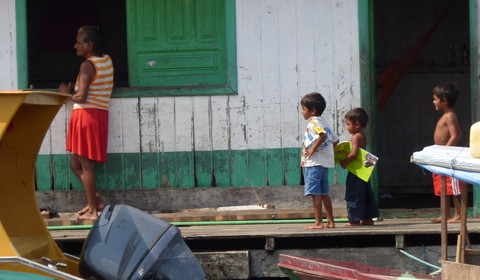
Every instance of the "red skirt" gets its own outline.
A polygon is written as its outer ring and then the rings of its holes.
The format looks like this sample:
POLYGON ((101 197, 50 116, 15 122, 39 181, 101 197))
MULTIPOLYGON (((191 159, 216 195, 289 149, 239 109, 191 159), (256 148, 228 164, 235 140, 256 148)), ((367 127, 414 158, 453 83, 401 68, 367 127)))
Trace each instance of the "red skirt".
POLYGON ((67 138, 66 149, 71 152, 98 162, 106 162, 107 160, 108 123, 108 118, 109 114, 108 110, 85 108, 73 110, 69 122, 67 138))

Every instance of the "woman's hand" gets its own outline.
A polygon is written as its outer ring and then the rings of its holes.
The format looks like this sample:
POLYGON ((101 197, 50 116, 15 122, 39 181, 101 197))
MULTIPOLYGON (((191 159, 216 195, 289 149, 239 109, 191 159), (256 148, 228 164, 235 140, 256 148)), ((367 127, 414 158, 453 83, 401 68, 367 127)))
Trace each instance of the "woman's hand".
POLYGON ((60 93, 71 94, 72 92, 73 86, 71 82, 70 82, 67 84, 61 83, 61 84, 58 89, 60 93))

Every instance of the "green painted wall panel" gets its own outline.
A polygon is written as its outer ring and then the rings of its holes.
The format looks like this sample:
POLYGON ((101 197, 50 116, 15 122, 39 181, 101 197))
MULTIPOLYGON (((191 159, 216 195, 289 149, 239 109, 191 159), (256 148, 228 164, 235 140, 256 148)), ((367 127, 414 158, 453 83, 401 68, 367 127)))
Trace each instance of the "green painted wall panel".
POLYGON ((230 152, 226 150, 219 151, 213 151, 213 171, 215 187, 227 187, 232 186, 231 181, 231 167, 230 152))
MULTIPOLYGON (((101 190, 104 189, 109 189, 107 188, 106 173, 106 163, 96 163, 95 165, 95 169, 96 181, 97 189, 101 190)), ((108 159, 108 153, 107 155, 107 161, 108 159)))
POLYGON ((231 180, 232 186, 238 187, 249 186, 248 169, 248 150, 236 150, 231 152, 231 180))
POLYGON ((283 149, 285 166, 285 179, 286 185, 297 185, 301 184, 301 180, 302 174, 300 166, 301 154, 301 148, 287 148, 283 149))
MULTIPOLYGON (((84 189, 83 185, 80 180, 75 174, 72 170, 73 169, 69 168, 69 176, 71 187, 71 189, 76 190, 82 190, 84 189)), ((68 161, 69 163, 72 155, 68 155, 68 161)))
POLYGON ((248 175, 247 173, 248 181, 248 186, 263 186, 267 185, 266 162, 266 157, 265 150, 261 149, 262 150, 248 150, 248 175))
POLYGON ((162 153, 160 159, 161 159, 161 163, 159 167, 161 177, 161 181, 162 187, 167 188, 176 188, 177 186, 176 173, 177 175, 176 166, 176 158, 175 153, 162 153))
POLYGON ((156 188, 161 187, 160 181, 159 170, 159 163, 158 154, 154 153, 143 153, 141 156, 141 168, 142 184, 143 188, 156 188))
POLYGON ((332 183, 341 184, 345 184, 346 180, 346 179, 348 172, 347 170, 342 168, 338 165, 336 165, 336 168, 335 168, 337 176, 337 181, 329 181, 332 183))
POLYGON ((124 188, 131 189, 136 189, 141 188, 141 167, 140 154, 134 153, 123 154, 123 166, 124 180, 125 184, 124 188))
POLYGON ((270 186, 279 186, 284 185, 285 172, 286 168, 284 158, 284 154, 282 149, 265 149, 266 160, 267 184, 270 186))
MULTIPOLYGON (((188 152, 148 153, 141 154, 131 153, 109 153, 107 163, 96 163, 95 172, 98 189, 180 188, 205 187, 230 187, 298 185, 302 184, 302 171, 300 165, 300 148, 280 149, 237 150, 233 151, 224 150, 218 151, 188 152)), ((70 155, 40 155, 37 160, 37 187, 41 190, 50 190, 53 184, 55 190, 83 190, 83 186, 70 169, 69 162, 70 155)), ((345 184, 346 171, 337 166, 329 170, 329 184, 345 184)))
POLYGON ((194 156, 192 152, 178 152, 180 153, 175 153, 176 157, 176 175, 177 187, 184 188, 191 188, 195 186, 194 171, 194 156))
POLYGON ((123 167, 122 154, 107 154, 107 163, 105 163, 105 180, 106 182, 105 189, 123 189, 125 188, 123 172, 123 167))
POLYGON ((51 155, 39 155, 36 162, 36 178, 37 190, 44 191, 52 190, 52 186, 53 182, 52 177, 52 165, 51 163, 52 159, 51 155))
POLYGON ((68 157, 65 155, 52 155, 53 176, 54 180, 54 190, 70 190, 70 180, 69 176, 70 172, 69 171, 70 169, 68 157))
POLYGON ((195 152, 195 163, 194 161, 195 173, 196 185, 199 187, 209 187, 213 185, 213 153, 209 151, 201 152, 195 152))

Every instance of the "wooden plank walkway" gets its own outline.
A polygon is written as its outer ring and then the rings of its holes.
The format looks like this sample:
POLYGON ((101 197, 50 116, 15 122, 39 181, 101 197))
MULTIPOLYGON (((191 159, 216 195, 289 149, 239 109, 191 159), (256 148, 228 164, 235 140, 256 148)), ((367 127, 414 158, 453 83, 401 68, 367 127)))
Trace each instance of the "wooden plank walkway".
MULTIPOLYGON (((344 227, 345 222, 338 222, 335 229, 309 230, 303 228, 311 223, 286 223, 250 224, 206 225, 179 226, 182 235, 185 240, 230 239, 234 238, 239 239, 262 238, 298 238, 309 237, 363 235, 365 236, 390 235, 440 235, 441 231, 440 224, 432 224, 429 219, 424 218, 420 219, 385 219, 372 226, 350 227, 344 227)), ((51 230, 50 232, 53 238, 58 241, 77 240, 85 239, 90 229, 77 229, 75 230, 51 230)), ((480 218, 469 218, 467 225, 469 233, 480 233, 480 218)), ((460 224, 448 224, 448 230, 449 234, 458 234, 460 230, 460 224)))

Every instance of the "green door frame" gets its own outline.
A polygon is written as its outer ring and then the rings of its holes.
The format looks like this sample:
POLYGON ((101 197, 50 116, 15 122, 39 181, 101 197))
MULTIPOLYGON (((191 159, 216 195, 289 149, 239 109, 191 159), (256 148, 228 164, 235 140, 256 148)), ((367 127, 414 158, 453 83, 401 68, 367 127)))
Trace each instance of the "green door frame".
MULTIPOLYGON (((360 85, 361 105, 370 115, 370 123, 367 127, 368 150, 377 155, 377 133, 376 129, 377 125, 377 108, 376 87, 375 77, 376 77, 374 61, 375 61, 375 50, 374 15, 374 0, 358 0, 358 15, 359 33, 360 77, 360 85)), ((372 175, 371 185, 378 201, 379 190, 377 173, 376 169, 372 175)))
MULTIPOLYGON (((361 106, 369 112, 371 120, 367 136, 370 140, 370 149, 374 155, 377 151, 377 130, 376 132, 378 114, 377 110, 376 83, 375 79, 376 75, 374 62, 375 58, 374 7, 374 0, 358 0, 359 35, 360 79, 361 106)), ((471 117, 472 123, 480 120, 480 112, 478 108, 479 101, 478 98, 478 68, 477 57, 478 49, 477 26, 478 18, 477 11, 478 7, 477 0, 469 0, 469 14, 470 48, 471 52, 470 61, 471 109, 471 117)), ((473 208, 475 216, 480 216, 480 186, 473 187, 473 208)), ((375 172, 372 179, 372 187, 378 198, 378 178, 375 172)))
MULTIPOLYGON (((470 48, 470 66, 471 104, 471 122, 473 123, 480 120, 480 112, 478 108, 479 101, 478 90, 478 64, 477 60, 478 46, 477 29, 478 15, 477 11, 478 7, 477 0, 469 0, 469 14, 470 48)), ((474 216, 480 216, 480 186, 473 186, 473 210, 474 216)))
POLYGON ((27 17, 26 0, 15 0, 15 6, 16 28, 16 35, 17 67, 17 89, 28 89, 28 58, 27 35, 27 17))

